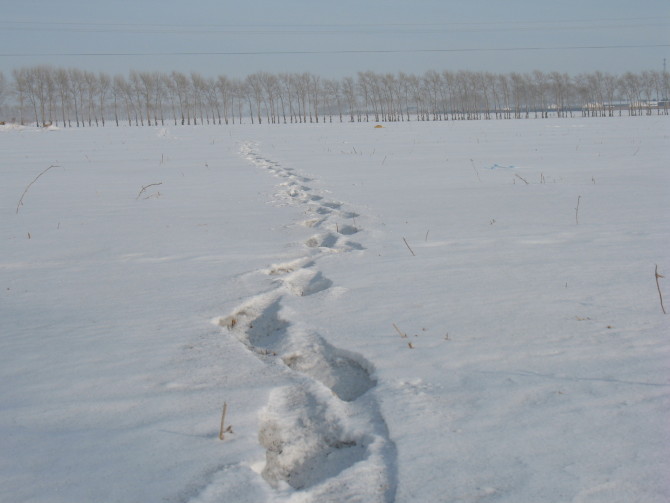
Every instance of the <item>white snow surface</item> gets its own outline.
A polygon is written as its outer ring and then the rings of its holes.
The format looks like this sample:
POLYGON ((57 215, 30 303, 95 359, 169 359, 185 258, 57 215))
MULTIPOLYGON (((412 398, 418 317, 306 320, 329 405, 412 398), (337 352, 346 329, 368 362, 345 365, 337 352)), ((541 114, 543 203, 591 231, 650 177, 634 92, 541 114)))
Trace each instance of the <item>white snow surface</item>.
POLYGON ((4 126, 0 132, 0 235, 0 501, 67 503, 114 502, 357 502, 660 503, 670 500, 670 334, 668 317, 662 313, 654 272, 670 307, 670 126, 667 116, 496 121, 375 123, 39 129, 4 126), (228 404, 225 439, 218 439, 223 402, 228 404))

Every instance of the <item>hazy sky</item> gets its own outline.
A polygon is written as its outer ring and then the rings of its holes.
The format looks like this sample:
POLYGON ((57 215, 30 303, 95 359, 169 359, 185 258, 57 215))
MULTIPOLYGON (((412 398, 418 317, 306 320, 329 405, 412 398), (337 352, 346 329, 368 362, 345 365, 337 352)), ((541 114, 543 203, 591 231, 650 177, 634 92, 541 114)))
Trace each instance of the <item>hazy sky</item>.
POLYGON ((598 70, 614 73, 663 68, 663 58, 670 57, 670 0, 206 0, 0 0, 0 70, 9 76, 14 68, 43 64, 125 74, 130 70, 199 72, 206 76, 223 74, 238 78, 254 72, 311 72, 328 78, 354 75, 359 71, 422 73, 427 70, 466 70, 500 72, 558 71, 573 74, 598 70))

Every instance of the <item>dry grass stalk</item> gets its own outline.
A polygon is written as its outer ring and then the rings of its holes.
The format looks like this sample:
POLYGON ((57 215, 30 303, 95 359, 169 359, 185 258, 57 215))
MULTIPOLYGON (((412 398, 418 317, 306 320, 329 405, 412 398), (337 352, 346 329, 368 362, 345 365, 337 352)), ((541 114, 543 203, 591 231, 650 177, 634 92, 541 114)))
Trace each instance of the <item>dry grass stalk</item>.
POLYGON ((406 338, 407 336, 407 334, 402 332, 394 322, 392 325, 402 338, 406 338))
POLYGON ((577 201, 577 205, 575 209, 576 213, 575 216, 577 226, 579 224, 578 217, 579 206, 581 197, 581 195, 579 195, 577 201))
POLYGON ((227 410, 227 404, 228 403, 224 402, 221 420, 219 438, 220 440, 224 440, 224 433, 233 433, 232 426, 232 425, 225 427, 225 418, 227 410))
POLYGON ((19 210, 23 203, 22 202, 24 197, 31 186, 44 174, 52 168, 56 167, 60 167, 56 165, 50 165, 50 166, 37 175, 33 181, 31 181, 25 189, 17 205, 16 210, 16 214, 18 214, 19 210))
POLYGON ((403 236, 403 241, 404 241, 407 247, 414 257, 415 255, 415 254, 404 237, 403 236))
POLYGON ((231 330, 237 325, 237 318, 233 315, 222 318, 220 318, 218 324, 223 327, 225 327, 231 330))
POLYGON ((162 185, 162 182, 157 182, 159 183, 153 183, 142 187, 138 194, 136 198, 136 200, 140 198, 140 197, 146 190, 148 188, 152 186, 155 186, 162 185))
POLYGON ((658 267, 656 264, 655 269, 655 277, 657 289, 658 290, 661 307, 664 314, 667 314, 663 304, 663 300, 661 291, 659 283, 659 278, 664 278, 664 276, 658 273, 658 267))
POLYGON ((529 183, 528 181, 519 175, 517 174, 515 174, 516 177, 520 179, 526 184, 528 185, 529 183))
POLYGON ((479 182, 481 183, 481 179, 478 171, 475 164, 473 159, 470 159, 472 167, 477 177, 479 182))

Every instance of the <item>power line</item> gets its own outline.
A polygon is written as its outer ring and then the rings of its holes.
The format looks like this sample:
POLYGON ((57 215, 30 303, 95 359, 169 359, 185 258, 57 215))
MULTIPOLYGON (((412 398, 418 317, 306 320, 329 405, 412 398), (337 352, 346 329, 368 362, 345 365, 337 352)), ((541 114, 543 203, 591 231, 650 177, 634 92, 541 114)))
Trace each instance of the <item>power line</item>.
POLYGON ((9 31, 25 33, 29 32, 82 33, 100 34, 105 33, 139 34, 144 35, 154 34, 177 35, 209 35, 213 34, 228 35, 342 35, 350 34, 371 35, 387 34, 404 35, 448 34, 455 33, 528 32, 532 31, 549 32, 601 31, 606 30, 641 29, 668 27, 667 23, 647 23, 643 24, 625 24, 604 26, 590 25, 563 27, 559 26, 527 25, 512 27, 497 26, 493 27, 486 26, 472 27, 433 27, 429 28, 403 27, 384 27, 361 29, 356 27, 348 28, 329 28, 317 29, 313 28, 297 29, 266 29, 255 27, 237 27, 222 29, 205 28, 167 27, 136 27, 102 28, 82 26, 74 28, 42 27, 3 27, 0 31, 9 31))
POLYGON ((285 24, 279 23, 233 23, 199 24, 188 23, 172 24, 150 23, 130 23, 74 21, 61 22, 57 21, 42 21, 8 20, 0 21, 0 24, 33 24, 42 26, 49 25, 76 26, 97 26, 101 27, 110 26, 144 27, 203 28, 228 28, 235 27, 239 28, 262 27, 280 28, 285 27, 291 28, 308 27, 312 28, 347 27, 369 28, 374 27, 391 27, 414 26, 418 27, 459 26, 477 26, 535 24, 589 23, 595 25, 600 23, 642 21, 665 21, 666 23, 670 20, 670 16, 649 16, 645 17, 631 17, 615 18, 544 20, 504 21, 500 20, 490 21, 462 22, 427 23, 289 23, 285 24))
POLYGON ((414 35, 464 33, 519 32, 540 31, 544 33, 550 31, 582 31, 635 29, 667 27, 665 23, 647 23, 645 24, 633 24, 602 26, 591 25, 567 27, 543 26, 539 25, 512 27, 487 27, 483 26, 476 28, 408 28, 404 27, 360 30, 355 28, 293 29, 261 29, 252 27, 244 28, 218 29, 204 28, 200 29, 180 27, 176 28, 144 27, 100 28, 82 26, 77 28, 8 27, 0 29, 6 31, 24 32, 89 33, 97 34, 106 33, 139 34, 144 35, 154 34, 177 35, 209 35, 213 34, 228 35, 330 35, 352 34, 369 35, 391 34, 398 35, 414 35))
POLYGON ((417 34, 434 33, 496 31, 563 31, 666 27, 670 21, 670 17, 648 17, 601 19, 523 21, 465 22, 429 23, 351 23, 327 24, 176 24, 75 22, 13 21, 0 21, 0 30, 21 32, 38 31, 84 33, 201 34, 284 34, 347 34, 356 33, 367 34, 390 33, 417 34))
POLYGON ((196 51, 190 52, 100 52, 78 53, 0 53, 0 57, 116 57, 120 56, 127 57, 172 56, 243 56, 266 55, 300 55, 355 54, 400 54, 423 53, 506 52, 535 51, 580 50, 627 49, 655 48, 670 47, 670 44, 643 44, 639 45, 599 45, 531 47, 514 47, 502 48, 498 47, 480 48, 428 49, 374 50, 301 50, 279 51, 220 51, 200 52, 196 51))

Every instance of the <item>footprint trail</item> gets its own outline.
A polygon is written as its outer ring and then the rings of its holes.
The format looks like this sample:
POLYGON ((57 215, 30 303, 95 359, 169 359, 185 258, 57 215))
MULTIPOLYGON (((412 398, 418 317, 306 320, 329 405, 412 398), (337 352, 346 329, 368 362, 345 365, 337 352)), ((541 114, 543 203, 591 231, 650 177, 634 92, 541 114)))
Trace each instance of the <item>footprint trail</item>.
POLYGON ((358 213, 343 210, 344 203, 329 199, 305 184, 312 180, 261 155, 253 143, 244 143, 240 149, 240 155, 256 166, 283 180, 275 197, 276 204, 302 205, 309 217, 303 224, 317 232, 304 242, 304 257, 259 271, 272 279, 273 289, 248 299, 227 316, 217 319, 218 324, 267 364, 276 367, 287 375, 291 384, 274 389, 262 413, 258 438, 267 454, 261 476, 282 495, 288 488, 311 501, 362 501, 390 503, 395 499, 395 449, 374 394, 376 383, 373 366, 361 355, 333 346, 316 331, 308 328, 285 308, 283 301, 287 296, 304 297, 326 293, 334 284, 315 266, 320 254, 348 252, 365 249, 361 244, 349 239, 361 230, 354 224, 341 223, 356 218, 358 213))

